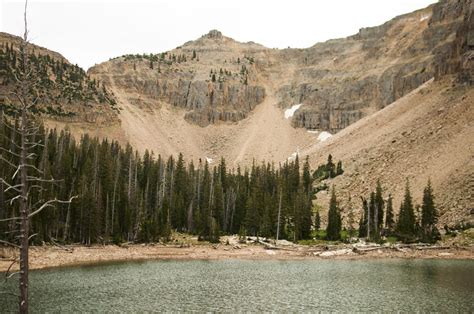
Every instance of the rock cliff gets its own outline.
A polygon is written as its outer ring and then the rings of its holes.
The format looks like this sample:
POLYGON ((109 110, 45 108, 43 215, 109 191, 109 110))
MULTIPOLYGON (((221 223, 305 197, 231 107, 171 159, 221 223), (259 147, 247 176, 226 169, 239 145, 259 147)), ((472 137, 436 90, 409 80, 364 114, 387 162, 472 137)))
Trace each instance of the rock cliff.
POLYGON ((297 127, 338 132, 354 122, 386 106, 432 78, 456 72, 464 82, 472 82, 472 1, 449 0, 440 2, 423 9, 397 17, 377 27, 363 28, 356 34, 350 37, 323 42, 306 49, 269 49, 254 43, 241 43, 224 36, 216 30, 165 53, 144 55, 129 55, 116 58, 92 68, 88 74, 123 92, 130 103, 156 109, 164 102, 184 110, 183 115, 188 122, 202 126, 225 121, 235 122, 245 118, 270 92, 276 96, 276 105, 283 109, 296 104, 303 104, 292 119, 292 126, 297 127))

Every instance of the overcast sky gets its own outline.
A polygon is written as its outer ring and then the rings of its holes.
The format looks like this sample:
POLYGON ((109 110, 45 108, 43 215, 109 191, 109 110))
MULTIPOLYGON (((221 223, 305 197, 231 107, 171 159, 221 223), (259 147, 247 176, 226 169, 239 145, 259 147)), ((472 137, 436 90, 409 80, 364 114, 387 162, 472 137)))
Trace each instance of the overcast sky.
MULTIPOLYGON (((172 49, 189 40, 193 40, 213 29, 217 29, 227 36, 243 42, 253 41, 272 48, 282 48, 291 47, 304 48, 328 39, 348 36, 356 33, 361 27, 376 26, 398 15, 428 6, 435 0, 291 0, 159 0, 151 1, 73 0, 30 0, 28 13, 31 42, 61 53, 70 61, 78 64, 86 69, 95 64, 126 53, 160 52, 172 49)), ((21 35, 23 24, 22 18, 23 2, 15 0, 0 0, 0 31, 21 35)))

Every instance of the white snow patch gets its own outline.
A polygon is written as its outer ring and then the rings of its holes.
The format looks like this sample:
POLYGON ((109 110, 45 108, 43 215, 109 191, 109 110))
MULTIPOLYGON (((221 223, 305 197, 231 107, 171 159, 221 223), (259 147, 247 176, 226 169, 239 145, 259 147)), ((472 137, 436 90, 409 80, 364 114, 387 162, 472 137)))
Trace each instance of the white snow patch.
POLYGON ((426 16, 422 16, 420 19, 420 23, 421 22, 429 18, 431 16, 429 15, 424 15, 426 16))
POLYGON ((206 157, 206 159, 209 164, 213 162, 213 159, 208 157, 206 157))
POLYGON ((296 111, 303 105, 301 104, 295 104, 297 105, 293 105, 290 109, 286 109, 284 113, 285 118, 288 119, 293 116, 296 111))
POLYGON ((332 136, 332 134, 326 131, 322 131, 318 136, 318 140, 321 141, 321 142, 326 140, 332 136))
POLYGON ((297 155, 299 155, 299 149, 297 149, 297 151, 293 153, 292 153, 290 157, 288 157, 288 160, 295 160, 297 155))
POLYGON ((313 130, 309 130, 306 132, 313 134, 318 134, 319 132, 320 131, 313 130))

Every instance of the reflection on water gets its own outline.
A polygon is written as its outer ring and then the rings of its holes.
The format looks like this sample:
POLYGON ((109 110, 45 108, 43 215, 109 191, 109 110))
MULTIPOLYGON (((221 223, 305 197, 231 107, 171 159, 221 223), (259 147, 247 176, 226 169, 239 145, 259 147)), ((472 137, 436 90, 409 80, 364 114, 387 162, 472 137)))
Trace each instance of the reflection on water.
MULTIPOLYGON (((134 263, 126 263, 36 271, 31 273, 31 310, 35 312, 108 311, 134 312, 147 311, 298 311, 357 311, 370 312, 375 311, 434 312, 474 312, 474 261, 414 260, 352 261, 319 260, 315 261, 240 261, 154 261, 134 263)), ((16 300, 12 297, 1 296, 1 311, 16 311, 16 300)), ((7 287, 11 292, 16 288, 16 282, 10 282, 7 287)), ((0 289, 5 290, 5 284, 0 289)))

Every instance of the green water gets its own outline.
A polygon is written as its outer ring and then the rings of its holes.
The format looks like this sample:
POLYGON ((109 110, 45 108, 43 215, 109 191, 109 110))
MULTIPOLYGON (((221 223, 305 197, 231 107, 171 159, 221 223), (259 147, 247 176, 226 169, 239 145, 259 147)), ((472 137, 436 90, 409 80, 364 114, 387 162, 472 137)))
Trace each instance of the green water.
MULTIPOLYGON (((30 308, 32 312, 112 311, 129 312, 158 311, 250 311, 254 312, 269 311, 315 312, 320 311, 366 312, 381 311, 426 312, 474 312, 474 261, 413 260, 344 261, 340 260, 296 261, 235 261, 161 261, 135 262, 34 271, 30 274, 31 302, 30 308)), ((0 311, 7 312, 16 310, 16 298, 0 295, 0 311)), ((0 283, 0 291, 16 291, 16 281, 6 284, 0 283)))

